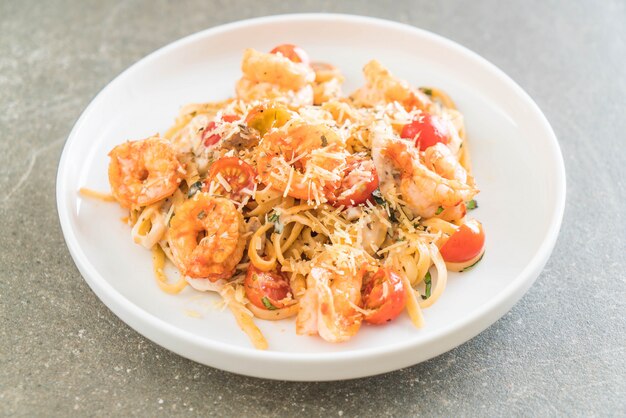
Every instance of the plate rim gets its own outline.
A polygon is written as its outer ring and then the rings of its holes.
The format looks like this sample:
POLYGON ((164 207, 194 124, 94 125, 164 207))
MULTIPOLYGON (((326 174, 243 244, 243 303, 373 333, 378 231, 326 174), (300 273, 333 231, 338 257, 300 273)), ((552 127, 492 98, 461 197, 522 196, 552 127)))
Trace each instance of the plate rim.
MULTIPOLYGON (((434 345, 448 337, 460 334, 465 330, 471 329, 469 337, 454 338, 453 343, 434 350, 420 360, 407 363, 404 367, 424 361, 446 352, 467 341, 501 318, 526 292, 535 281, 549 258, 558 238, 564 212, 566 195, 566 176, 563 158, 557 138, 547 119, 531 96, 497 66, 471 50, 445 37, 408 24, 378 18, 348 14, 324 13, 299 13, 266 16, 232 22, 208 28, 176 40, 139 59, 116 76, 98 92, 83 111, 73 127, 64 146, 58 166, 56 181, 57 210, 64 238, 73 260, 84 279, 101 301, 120 319, 140 334, 161 346, 191 360, 199 361, 173 347, 179 345, 174 342, 170 344, 160 341, 164 336, 196 345, 200 348, 217 351, 224 355, 258 361, 269 360, 277 364, 286 365, 295 362, 317 365, 351 360, 355 361, 392 355, 427 344, 434 345), (426 341, 400 341, 392 346, 352 349, 338 352, 304 353, 262 350, 234 345, 206 338, 181 329, 141 309, 130 300, 113 288, 91 263, 78 244, 78 240, 71 226, 69 206, 64 204, 68 191, 64 185, 70 151, 87 116, 106 91, 133 74, 139 66, 146 65, 161 55, 202 38, 254 25, 299 20, 332 21, 378 25, 390 29, 401 29, 444 44, 458 53, 478 62, 514 90, 538 119, 549 139, 548 144, 556 173, 555 184, 556 196, 547 231, 529 262, 509 284, 493 298, 466 317, 438 329, 426 341), (495 319, 488 318, 492 312, 500 312, 495 319), (139 328, 139 324, 150 327, 150 332, 139 328)), ((348 373, 344 371, 337 378, 325 379, 308 379, 304 376, 289 380, 333 380, 366 376, 383 372, 360 371, 348 373)), ((213 367, 260 377, 273 378, 269 376, 243 372, 212 364, 213 367)))

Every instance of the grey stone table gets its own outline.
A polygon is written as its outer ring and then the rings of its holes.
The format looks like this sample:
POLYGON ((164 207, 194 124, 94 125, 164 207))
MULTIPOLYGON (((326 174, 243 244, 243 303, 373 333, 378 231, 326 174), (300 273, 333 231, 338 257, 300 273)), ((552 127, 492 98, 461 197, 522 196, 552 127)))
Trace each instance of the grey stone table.
POLYGON ((183 1, 145 0, 129 2, 1 0, 0 7, 0 189, 0 415, 36 416, 140 415, 330 416, 475 415, 626 415, 626 182, 626 3, 622 1, 423 1, 305 1, 289 4, 285 1, 183 1), (531 94, 550 120, 560 141, 567 169, 568 195, 563 226, 553 255, 532 289, 507 315, 477 337, 454 350, 422 364, 382 376, 344 382, 316 383, 271 382, 234 375, 193 363, 151 343, 121 322, 92 293, 71 261, 58 224, 55 202, 55 176, 60 153, 71 127, 93 96, 122 70, 151 51, 185 35, 226 22, 263 15, 300 11, 329 11, 370 15, 409 23, 453 39, 494 62, 531 94))

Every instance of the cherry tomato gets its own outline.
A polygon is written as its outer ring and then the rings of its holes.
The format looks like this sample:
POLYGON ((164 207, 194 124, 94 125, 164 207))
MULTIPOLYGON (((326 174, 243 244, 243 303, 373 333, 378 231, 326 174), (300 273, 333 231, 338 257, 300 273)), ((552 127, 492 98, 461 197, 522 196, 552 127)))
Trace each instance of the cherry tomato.
POLYGON ((245 120, 249 127, 257 130, 263 136, 272 128, 276 127, 277 128, 282 126, 291 119, 291 115, 288 110, 284 106, 277 104, 273 104, 271 105, 258 105, 252 108, 248 113, 245 120))
POLYGON ((362 299, 364 308, 373 311, 364 317, 366 322, 373 324, 383 324, 397 317, 404 308, 406 304, 407 296, 401 277, 395 272, 388 268, 381 268, 373 274, 366 274, 363 281, 362 292, 362 299))
POLYGON ((302 63, 308 65, 309 63, 309 58, 307 53, 302 49, 295 45, 291 44, 281 44, 272 49, 269 53, 275 54, 279 53, 290 60, 296 63, 302 63))
POLYGON ((283 308, 288 305, 284 301, 291 293, 291 289, 288 281, 282 274, 274 272, 263 272, 250 264, 244 283, 244 287, 246 295, 250 302, 261 309, 271 310, 283 308))
POLYGON ((205 192, 209 189, 210 183, 214 182, 216 186, 215 193, 229 198, 235 200, 242 200, 245 195, 243 191, 245 189, 252 191, 254 188, 256 174, 252 166, 237 157, 223 157, 215 162, 211 167, 204 188, 205 192), (226 190, 218 178, 218 173, 229 186, 231 190, 226 190))
POLYGON ((203 131, 201 139, 205 146, 210 146, 216 144, 222 137, 218 134, 213 133, 216 127, 216 122, 212 121, 207 124, 207 125, 203 131))
POLYGON ((422 151, 440 142, 447 144, 449 141, 449 133, 448 128, 440 117, 425 112, 410 123, 404 126, 401 132, 401 137, 408 139, 415 139, 415 145, 422 151))
POLYGON ((344 177, 338 187, 332 193, 336 198, 335 205, 354 206, 363 203, 371 197, 373 191, 377 190, 379 183, 379 179, 373 161, 365 158, 352 156, 348 159, 344 177), (349 192, 344 195, 348 190, 349 192))
MULTIPOLYGON (((216 144, 221 138, 220 134, 213 133, 217 125, 215 121, 211 121, 206 126, 202 133, 201 139, 205 146, 210 146, 216 144)), ((227 122, 232 122, 239 119, 239 116, 235 115, 223 115, 221 120, 227 122)))
POLYGON ((456 263, 470 260, 478 255, 483 249, 485 242, 485 235, 481 223, 474 219, 467 221, 454 232, 440 249, 440 253, 445 261, 456 263))

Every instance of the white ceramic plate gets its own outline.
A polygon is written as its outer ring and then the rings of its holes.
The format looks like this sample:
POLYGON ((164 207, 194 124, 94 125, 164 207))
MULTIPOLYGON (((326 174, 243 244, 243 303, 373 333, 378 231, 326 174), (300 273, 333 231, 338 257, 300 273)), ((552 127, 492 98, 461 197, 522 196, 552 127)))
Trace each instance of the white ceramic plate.
POLYGON ((470 339, 502 316, 526 292, 546 263, 558 234, 565 202, 565 176, 562 158, 554 133, 536 104, 518 85, 486 60, 453 42, 414 27, 376 19, 342 15, 313 14, 277 16, 244 21, 209 29, 170 44, 136 63, 104 88, 79 118, 65 146, 58 173, 57 194, 59 216, 68 247, 85 280, 102 301, 127 324, 159 345, 200 363, 246 375, 285 380, 335 380, 373 375, 409 366, 440 354, 470 339), (119 221, 125 213, 116 205, 78 197, 80 186, 107 191, 108 151, 119 143, 164 131, 171 124, 180 107, 186 103, 217 100, 234 95, 234 83, 240 76, 241 51, 248 46, 264 51, 286 41, 304 47, 313 59, 337 64, 348 78, 344 91, 348 92, 362 83, 361 67, 372 58, 378 59, 400 77, 416 85, 431 85, 447 90, 465 116, 477 184, 480 188, 479 207, 472 215, 483 221, 487 236, 486 256, 471 272, 450 275, 449 284, 440 301, 425 311, 426 327, 417 331, 405 316, 384 327, 365 326, 350 342, 332 345, 314 337, 295 336, 294 322, 257 322, 269 341, 269 351, 255 351, 228 311, 214 309, 218 296, 198 293, 189 288, 176 297, 160 292, 153 278, 150 253, 131 241, 128 226, 119 221))

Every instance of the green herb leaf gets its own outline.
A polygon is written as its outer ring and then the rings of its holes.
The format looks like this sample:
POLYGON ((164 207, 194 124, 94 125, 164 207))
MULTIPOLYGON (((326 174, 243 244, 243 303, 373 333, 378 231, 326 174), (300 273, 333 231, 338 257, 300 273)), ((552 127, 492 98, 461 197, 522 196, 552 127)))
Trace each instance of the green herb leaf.
POLYGON ((266 309, 271 310, 276 310, 277 308, 272 304, 267 296, 264 296, 261 300, 266 309))
POLYGON ((389 213, 390 216, 389 217, 391 222, 395 223, 399 223, 399 221, 395 214, 395 212, 394 210, 390 210, 389 213))
POLYGON ((427 272, 424 279, 425 287, 425 295, 421 295, 422 299, 427 299, 431 296, 432 280, 430 272, 427 272))
POLYGON ((321 138, 322 146, 325 147, 328 145, 328 141, 326 137, 324 136, 326 135, 322 135, 321 138))
POLYGON ((284 226, 281 222, 280 220, 280 216, 276 211, 272 211, 270 215, 267 217, 267 221, 273 223, 274 225, 274 231, 277 233, 281 233, 283 230, 284 226))
POLYGON ((198 181, 194 183, 189 187, 188 196, 189 199, 202 189, 203 183, 202 181, 198 181))
POLYGON ((271 212, 268 216, 267 220, 269 221, 267 222, 271 222, 273 223, 278 221, 279 219, 279 215, 275 212, 271 212))
POLYGON ((473 199, 466 203, 466 209, 469 210, 473 210, 477 208, 478 208, 477 201, 473 199))
POLYGON ((384 205, 386 204, 386 202, 384 198, 383 198, 379 188, 378 188, 372 192, 372 196, 377 204, 384 205))
POLYGON ((436 215, 438 215, 442 213, 444 209, 442 206, 439 206, 436 212, 436 215))
POLYGON ((483 253, 477 261, 471 265, 459 271, 461 272, 465 272, 472 268, 482 260, 484 256, 484 251, 483 253))
POLYGON ((202 219, 204 219, 207 215, 205 211, 203 210, 198 213, 197 218, 201 220, 202 219))
POLYGON ((419 89, 425 94, 429 96, 432 96, 432 92, 433 93, 431 88, 430 88, 423 87, 419 89))

